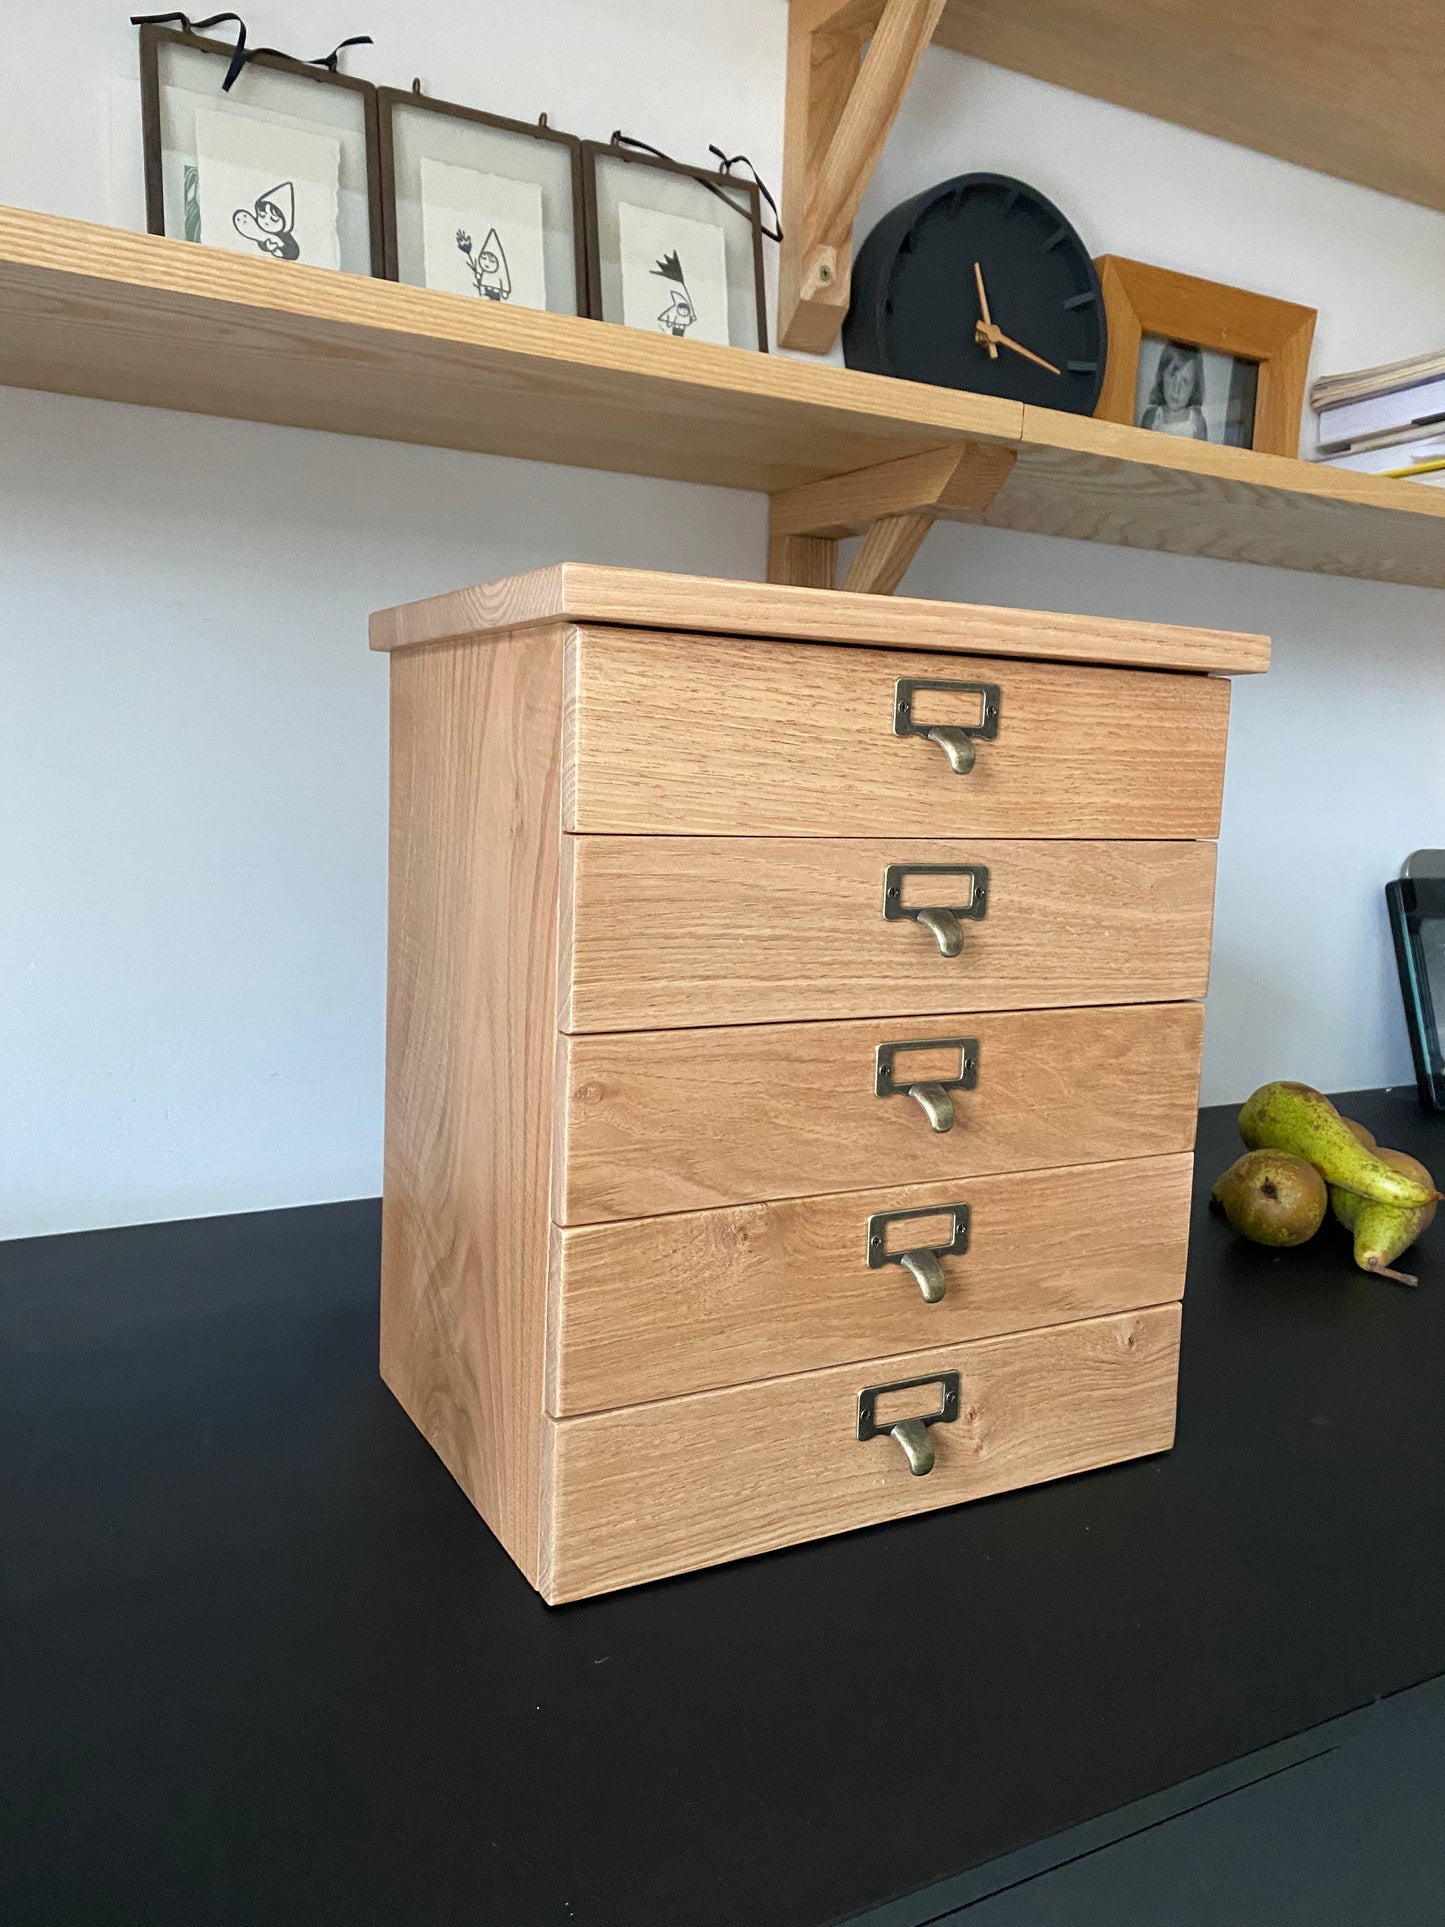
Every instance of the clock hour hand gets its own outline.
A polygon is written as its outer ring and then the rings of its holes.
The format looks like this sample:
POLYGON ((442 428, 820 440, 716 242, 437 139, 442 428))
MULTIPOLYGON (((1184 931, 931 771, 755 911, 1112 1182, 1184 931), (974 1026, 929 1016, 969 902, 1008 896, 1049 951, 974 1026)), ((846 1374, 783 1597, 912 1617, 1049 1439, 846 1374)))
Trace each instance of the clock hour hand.
POLYGON ((998 345, 992 337, 993 326, 979 262, 975 260, 973 265, 981 315, 981 319, 975 330, 975 341, 987 348, 990 359, 997 359, 998 345))
POLYGON ((1062 372, 1058 367, 1010 338, 995 326, 980 322, 975 331, 976 339, 981 341, 987 338, 996 353, 996 346, 1003 346, 1044 368, 1057 376, 1062 372))

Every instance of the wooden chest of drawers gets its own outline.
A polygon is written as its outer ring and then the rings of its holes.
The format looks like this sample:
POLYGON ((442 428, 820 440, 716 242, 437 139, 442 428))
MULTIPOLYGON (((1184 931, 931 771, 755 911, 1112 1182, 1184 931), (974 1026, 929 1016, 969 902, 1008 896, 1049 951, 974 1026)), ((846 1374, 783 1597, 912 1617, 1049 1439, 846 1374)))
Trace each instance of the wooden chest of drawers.
POLYGON ((524 1572, 549 1602, 575 1598, 1168 1448, 1172 1440, 1199 1055, 1231 673, 1264 669, 1269 645, 1255 637, 568 566, 377 615, 372 646, 393 651, 390 939, 382 1343, 384 1377, 524 1572))

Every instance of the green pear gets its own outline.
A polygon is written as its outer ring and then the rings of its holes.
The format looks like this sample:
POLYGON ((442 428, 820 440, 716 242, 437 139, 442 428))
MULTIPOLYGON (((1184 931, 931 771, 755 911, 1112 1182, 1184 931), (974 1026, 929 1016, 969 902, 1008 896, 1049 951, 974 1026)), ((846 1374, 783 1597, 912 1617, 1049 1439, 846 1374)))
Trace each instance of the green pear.
MULTIPOLYGON (((1354 1259, 1359 1268, 1413 1287, 1419 1282, 1415 1276, 1391 1269, 1395 1259, 1409 1248, 1434 1219, 1436 1207, 1433 1203, 1409 1209, 1378 1204, 1339 1187, 1331 1187, 1330 1198, 1337 1219, 1354 1233, 1354 1259)), ((1392 1167, 1423 1182, 1432 1181, 1425 1167, 1406 1153, 1381 1148, 1378 1155, 1392 1167)))
POLYGON ((1315 1166, 1329 1185, 1352 1191, 1373 1202, 1411 1210, 1429 1204, 1440 1196, 1434 1185, 1393 1167, 1361 1142, 1327 1097, 1307 1085, 1279 1080, 1259 1088, 1246 1102, 1239 1115, 1240 1136, 1250 1149, 1273 1148, 1303 1157, 1315 1166))
POLYGON ((1217 1181, 1211 1195, 1234 1230, 1254 1242, 1271 1247, 1289 1247, 1305 1243, 1320 1227, 1327 1205, 1327 1187, 1317 1170, 1305 1159, 1276 1149, 1260 1149, 1243 1154, 1217 1181))
POLYGON ((1341 1120, 1358 1140, 1362 1144, 1371 1151, 1377 1151, 1378 1147, 1376 1139, 1368 1129, 1356 1121, 1342 1116, 1341 1120))

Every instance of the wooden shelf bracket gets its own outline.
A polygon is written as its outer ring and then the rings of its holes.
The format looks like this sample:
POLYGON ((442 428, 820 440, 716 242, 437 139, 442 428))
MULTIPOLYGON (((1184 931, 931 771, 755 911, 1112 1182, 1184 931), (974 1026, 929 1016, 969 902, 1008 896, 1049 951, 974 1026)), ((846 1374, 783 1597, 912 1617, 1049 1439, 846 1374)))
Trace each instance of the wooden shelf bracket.
POLYGON ((823 354, 836 339, 849 303, 853 220, 923 50, 931 42, 946 0, 789 0, 781 261, 779 285, 779 341, 787 348, 823 354))
POLYGON ((841 586, 853 592, 891 594, 897 587, 935 520, 982 521, 1014 467, 1018 451, 1005 444, 963 442, 773 494, 770 499, 769 581, 814 587, 835 587, 837 541, 859 533, 864 537, 841 586))

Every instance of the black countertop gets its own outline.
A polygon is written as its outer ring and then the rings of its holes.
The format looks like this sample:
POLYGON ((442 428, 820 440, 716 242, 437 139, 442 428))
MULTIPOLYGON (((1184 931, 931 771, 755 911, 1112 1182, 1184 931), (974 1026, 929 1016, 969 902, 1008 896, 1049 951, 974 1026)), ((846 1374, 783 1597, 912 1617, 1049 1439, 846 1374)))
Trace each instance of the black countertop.
MULTIPOLYGON (((1202 1209, 1210 1179, 1237 1151, 1232 1110, 1203 1114, 1176 1451, 1170 1455, 558 1610, 545 1608, 514 1569, 375 1376, 378 1209, 374 1201, 0 1245, 0 1919, 49 1927, 450 1927, 462 1923, 817 1927, 1129 1802, 1445 1669, 1445 1218, 1421 1244, 1415 1293, 1357 1274, 1334 1226, 1304 1250, 1275 1255, 1238 1242, 1202 1209)), ((1354 1097, 1345 1108, 1445 1172, 1445 1120, 1426 1120, 1404 1092, 1354 1097)))

